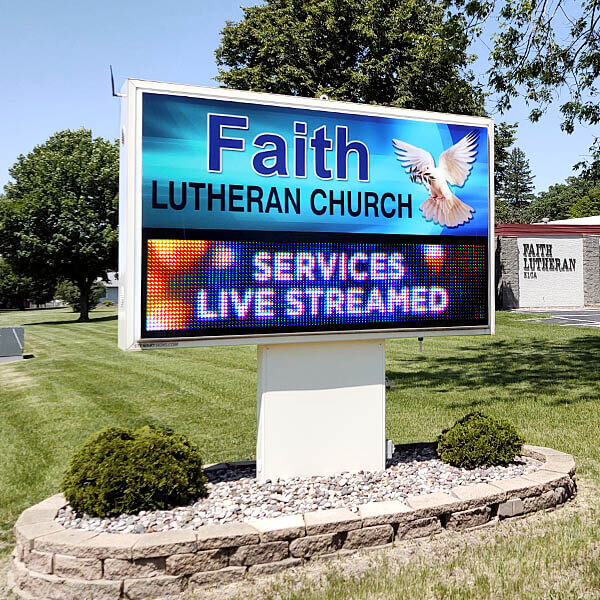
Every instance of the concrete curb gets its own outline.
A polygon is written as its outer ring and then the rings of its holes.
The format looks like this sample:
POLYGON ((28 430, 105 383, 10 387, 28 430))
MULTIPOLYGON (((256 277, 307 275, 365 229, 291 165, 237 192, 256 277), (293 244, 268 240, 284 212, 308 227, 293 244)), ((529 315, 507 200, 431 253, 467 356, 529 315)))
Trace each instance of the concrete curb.
MULTIPOLYGON (((573 456, 548 448, 525 445, 524 454, 544 462, 543 469, 525 476, 488 483, 456 487, 449 493, 435 493, 409 498, 406 503, 394 501, 373 502, 360 506, 357 514, 343 508, 248 522, 203 526, 196 532, 187 529, 145 534, 114 534, 89 532, 64 528, 54 520, 58 511, 68 503, 59 493, 24 511, 14 525, 16 544, 9 581, 14 594, 24 600, 77 600, 84 598, 99 600, 133 600, 176 596, 188 589, 198 589, 278 572, 317 559, 346 554, 357 549, 383 547, 409 539, 429 536, 444 530, 466 530, 562 504, 576 494, 575 465, 573 456)), ((226 467, 221 463, 206 468, 211 469, 226 467)))

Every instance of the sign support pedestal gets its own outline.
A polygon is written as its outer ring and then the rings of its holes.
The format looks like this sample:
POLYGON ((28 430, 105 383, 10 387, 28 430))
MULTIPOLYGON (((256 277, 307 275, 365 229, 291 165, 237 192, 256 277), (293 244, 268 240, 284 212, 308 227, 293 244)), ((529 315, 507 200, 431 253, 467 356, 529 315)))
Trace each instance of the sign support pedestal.
POLYGON ((258 387, 257 480, 261 483, 270 480, 300 476, 331 475, 346 471, 376 471, 385 469, 385 340, 258 345, 258 387))

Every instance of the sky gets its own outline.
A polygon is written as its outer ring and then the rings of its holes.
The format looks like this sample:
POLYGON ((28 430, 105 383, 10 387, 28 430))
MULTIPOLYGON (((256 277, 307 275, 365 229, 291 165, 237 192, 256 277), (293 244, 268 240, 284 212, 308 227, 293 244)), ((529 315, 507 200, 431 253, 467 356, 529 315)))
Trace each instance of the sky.
MULTIPOLYGON (((152 0, 104 0, 100 2, 29 0, 16 1, 0 0, 0 17, 4 26, 0 42, 2 89, 0 96, 0 190, 9 180, 8 170, 19 154, 28 152, 58 130, 87 127, 97 136, 117 138, 119 130, 119 100, 111 96, 109 64, 113 64, 118 88, 127 77, 210 86, 218 85, 213 79, 217 72, 214 51, 219 43, 219 33, 227 20, 239 20, 243 14, 238 5, 257 4, 256 0, 178 0, 171 2, 152 0)), ((573 174, 572 165, 580 160, 592 142, 594 132, 581 128, 569 136, 560 131, 560 114, 553 108, 540 123, 532 124, 527 121, 528 109, 518 100, 513 110, 504 115, 491 115, 496 119, 520 123, 517 145, 525 151, 532 169, 536 191, 541 191, 573 174)), ((477 45, 482 56, 475 66, 477 73, 485 71, 484 46, 477 45)))

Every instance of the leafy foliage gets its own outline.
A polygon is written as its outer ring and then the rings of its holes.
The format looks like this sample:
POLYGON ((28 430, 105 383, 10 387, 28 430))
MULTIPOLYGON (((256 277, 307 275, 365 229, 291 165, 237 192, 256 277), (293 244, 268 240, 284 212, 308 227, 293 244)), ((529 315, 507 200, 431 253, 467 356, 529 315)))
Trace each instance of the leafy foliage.
POLYGON ((199 448, 186 437, 174 433, 168 429, 145 426, 135 430, 113 427, 106 428, 90 438, 72 457, 70 465, 63 478, 62 487, 66 498, 74 509, 78 512, 101 517, 135 513, 144 510, 158 510, 186 504, 206 494, 205 481, 199 448))
POLYGON ((572 205, 570 209, 570 216, 573 218, 580 218, 600 215, 600 188, 597 187, 592 189, 584 196, 576 200, 572 205))
POLYGON ((474 59, 468 52, 469 38, 463 13, 450 11, 448 2, 406 0, 267 0, 262 4, 243 9, 244 17, 239 23, 230 22, 223 28, 221 43, 216 52, 219 73, 217 80, 232 88, 313 97, 325 94, 332 99, 366 103, 380 103, 408 108, 480 115, 484 113, 483 94, 467 67, 474 59))
POLYGON ((498 199, 495 204, 495 221, 497 224, 510 223, 520 223, 525 224, 531 222, 530 204, 525 202, 521 203, 514 203, 514 204, 502 199, 498 199))
POLYGON ((530 216, 532 222, 540 222, 547 217, 550 221, 567 219, 571 217, 571 206, 586 195, 594 186, 587 180, 580 177, 569 177, 564 184, 558 184, 551 186, 547 191, 539 193, 537 197, 530 205, 530 216))
MULTIPOLYGON (((80 305, 81 297, 80 292, 77 287, 71 282, 67 280, 61 280, 57 285, 55 294, 57 299, 61 300, 70 306, 74 312, 80 312, 80 305)), ((92 284, 87 297, 88 310, 94 310, 97 306, 100 299, 106 295, 106 287, 100 280, 92 284)))
MULTIPOLYGON (((600 39, 598 27, 598 0, 544 0, 537 2, 505 0, 499 7, 500 32, 496 37, 492 54, 493 66, 490 81, 500 94, 499 103, 501 107, 508 107, 515 96, 519 95, 521 88, 527 101, 534 106, 530 116, 536 121, 545 108, 556 96, 557 88, 566 87, 570 94, 570 99, 562 104, 561 109, 564 118, 563 127, 567 132, 572 132, 576 120, 596 125, 600 120, 600 106, 585 95, 593 91, 600 73, 600 39)), ((480 13, 493 14, 494 2, 485 1, 471 3, 480 13)))
POLYGON ((32 282, 30 278, 21 276, 14 272, 6 261, 0 259, 0 308, 15 308, 24 309, 32 290, 32 282))
POLYGON ((51 300, 54 294, 55 282, 50 278, 39 278, 35 280, 30 277, 22 275, 16 271, 4 260, 0 258, 0 308, 13 308, 24 309, 29 302, 37 304, 43 304, 51 300))
POLYGON ((67 130, 56 133, 25 156, 21 155, 9 171, 12 181, 5 186, 6 195, 0 199, 0 254, 15 268, 33 278, 49 272, 75 282, 80 292, 80 320, 88 320, 87 296, 94 281, 116 266, 117 248, 118 143, 92 137, 91 130, 80 129, 75 131, 67 130))
POLYGON ((511 463, 521 454, 524 441, 512 424, 507 421, 488 416, 480 412, 474 412, 468 414, 459 420, 449 429, 444 430, 438 438, 437 445, 437 452, 443 461, 457 467, 472 469, 481 466, 506 465, 511 463))
MULTIPOLYGON (((544 0, 532 2, 528 0, 457 0, 457 6, 471 18, 472 30, 475 34, 481 33, 481 22, 494 20, 495 35, 492 40, 490 86, 496 92, 497 106, 502 112, 509 108, 515 98, 522 97, 530 107, 530 120, 537 121, 554 101, 564 92, 560 110, 563 117, 561 128, 570 134, 577 123, 594 126, 600 123, 600 104, 597 98, 598 81, 600 76, 600 0, 544 0)), ((580 168, 586 177, 598 179, 600 175, 600 138, 597 138, 592 148, 592 160, 579 162, 575 167, 580 168)))

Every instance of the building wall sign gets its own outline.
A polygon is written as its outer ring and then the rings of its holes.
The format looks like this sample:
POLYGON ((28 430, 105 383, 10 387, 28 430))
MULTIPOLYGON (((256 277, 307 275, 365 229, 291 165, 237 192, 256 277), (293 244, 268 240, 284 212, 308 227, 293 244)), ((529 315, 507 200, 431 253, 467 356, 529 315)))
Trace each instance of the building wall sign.
POLYGON ((538 271, 548 271, 567 272, 576 270, 577 258, 562 258, 553 256, 553 245, 551 244, 523 244, 523 262, 524 260, 523 270, 524 278, 536 279, 538 271))
POLYGON ((583 269, 583 239, 579 237, 542 237, 538 238, 518 238, 520 307, 582 306, 584 302, 583 269))
POLYGON ((490 247, 491 120, 404 110, 129 80, 126 85, 121 192, 121 270, 130 274, 124 277, 126 336, 122 338, 121 347, 167 340, 250 343, 266 336, 277 342, 289 336, 363 335, 369 333, 387 337, 430 331, 488 333, 493 329, 490 247))

